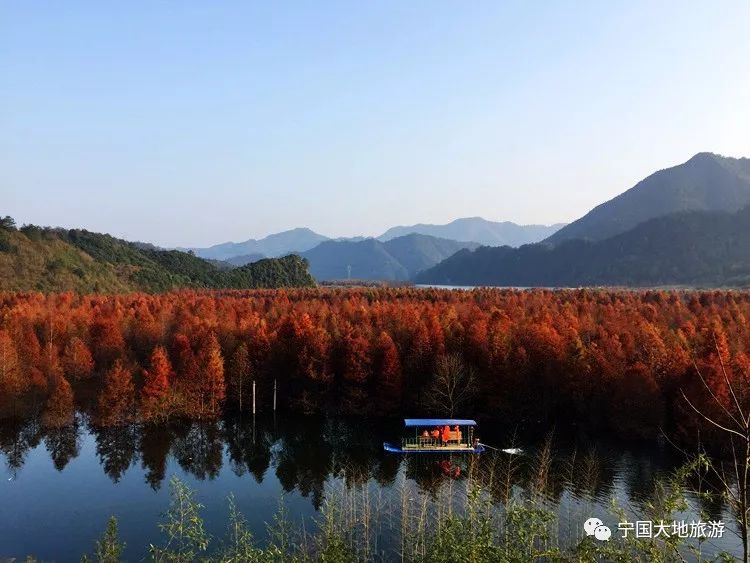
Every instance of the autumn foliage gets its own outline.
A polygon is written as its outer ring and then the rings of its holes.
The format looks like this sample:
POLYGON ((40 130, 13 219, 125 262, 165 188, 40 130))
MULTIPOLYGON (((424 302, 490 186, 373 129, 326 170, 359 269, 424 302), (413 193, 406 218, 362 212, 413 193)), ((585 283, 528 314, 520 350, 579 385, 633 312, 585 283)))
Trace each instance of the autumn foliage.
POLYGON ((686 438, 706 430, 686 406, 682 393, 720 419, 722 410, 709 401, 698 372, 722 401, 730 400, 724 370, 741 391, 750 376, 750 294, 744 292, 484 290, 468 291, 369 288, 230 291, 212 292, 186 291, 155 295, 135 294, 118 296, 22 293, 0 293, 0 412, 4 417, 50 410, 49 424, 60 422, 72 404, 102 425, 180 417, 212 419, 227 411, 250 411, 252 383, 256 383, 258 411, 271 410, 274 380, 277 385, 279 410, 413 416, 434 412, 429 396, 439 368, 449 356, 470 369, 472 390, 461 414, 512 421, 573 422, 601 431, 613 431, 625 435, 654 436, 661 428, 686 438))

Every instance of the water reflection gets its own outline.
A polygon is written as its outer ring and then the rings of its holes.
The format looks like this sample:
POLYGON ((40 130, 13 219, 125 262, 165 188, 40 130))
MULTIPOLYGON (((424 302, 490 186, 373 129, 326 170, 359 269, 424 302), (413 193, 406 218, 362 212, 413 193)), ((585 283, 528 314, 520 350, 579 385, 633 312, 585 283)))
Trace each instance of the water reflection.
MULTIPOLYGON (((249 419, 234 418, 207 423, 183 422, 164 425, 132 425, 120 427, 98 427, 79 414, 72 425, 60 428, 46 428, 34 419, 0 424, 0 448, 10 476, 17 477, 30 450, 43 443, 55 468, 62 472, 79 453, 84 435, 93 437, 101 470, 116 484, 128 469, 140 463, 146 484, 157 491, 164 483, 170 458, 175 460, 184 471, 200 480, 215 480, 226 462, 237 477, 249 475, 260 485, 271 468, 285 492, 297 491, 311 500, 317 509, 323 501, 326 482, 332 477, 341 478, 348 487, 361 485, 371 480, 383 487, 394 485, 400 470, 424 492, 435 494, 446 480, 459 478, 469 458, 440 456, 399 456, 382 452, 381 442, 399 432, 398 425, 392 422, 305 418, 249 419)), ((652 496, 658 478, 667 476, 682 462, 677 455, 665 448, 624 449, 621 445, 602 443, 586 446, 567 440, 552 443, 550 470, 544 477, 545 492, 553 501, 559 501, 566 492, 581 498, 606 499, 611 497, 616 484, 622 485, 631 501, 644 502, 652 496)), ((526 443, 526 456, 485 455, 474 458, 482 470, 476 474, 493 476, 488 488, 499 502, 507 497, 511 487, 533 488, 535 484, 535 459, 544 452, 541 443, 526 443)), ((705 508, 712 514, 718 514, 724 507, 716 500, 705 508)))
MULTIPOLYGON (((263 532, 263 519, 271 518, 281 494, 296 494, 311 509, 319 510, 328 496, 342 490, 361 491, 364 487, 384 495, 382 501, 398 507, 405 485, 410 498, 421 494, 435 501, 447 496, 460 503, 469 474, 499 504, 516 495, 542 495, 563 514, 605 506, 616 496, 629 510, 639 512, 653 498, 658 481, 668 477, 683 461, 669 446, 651 447, 587 441, 559 436, 549 441, 529 437, 513 442, 512 434, 483 425, 485 443, 522 447, 525 453, 520 456, 492 453, 479 456, 452 455, 396 455, 383 452, 381 443, 401 433, 399 421, 333 419, 329 418, 233 418, 207 423, 183 422, 161 425, 135 425, 113 428, 100 428, 79 413, 72 425, 50 429, 34 419, 0 424, 0 448, 9 480, 24 479, 24 465, 29 460, 30 477, 16 494, 31 518, 51 505, 57 510, 99 510, 90 517, 93 534, 116 506, 127 515, 131 505, 121 497, 135 497, 129 522, 148 520, 152 528, 166 502, 165 482, 177 469, 191 477, 219 509, 229 492, 243 492, 245 505, 258 513, 254 531, 263 532), (56 473, 69 483, 89 483, 97 480, 95 473, 106 475, 107 486, 97 483, 99 499, 89 506, 66 499, 50 476, 40 476, 39 464, 48 458, 56 473), (143 496, 150 488, 156 493, 152 501, 143 496), (35 497, 33 492, 41 487, 45 492, 35 497), (80 457, 83 464, 71 463, 80 457)), ((714 519, 728 518, 720 496, 693 499, 693 514, 703 513, 714 519)), ((142 531, 134 530, 133 545, 147 545, 152 538, 142 531)), ((571 527, 570 535, 576 536, 576 518, 569 516, 563 524, 571 527)), ((696 489, 712 485, 704 481, 690 484, 696 489)), ((9 529, 5 539, 15 537, 9 529)))

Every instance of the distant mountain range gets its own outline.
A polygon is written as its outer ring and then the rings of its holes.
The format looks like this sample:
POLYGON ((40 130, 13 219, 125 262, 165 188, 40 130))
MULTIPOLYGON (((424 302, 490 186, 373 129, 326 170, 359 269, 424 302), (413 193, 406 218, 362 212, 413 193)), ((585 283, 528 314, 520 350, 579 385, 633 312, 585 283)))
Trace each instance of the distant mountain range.
POLYGON ((510 222, 497 222, 489 221, 479 217, 457 219, 444 225, 422 224, 393 227, 377 238, 382 241, 386 241, 409 234, 414 233, 463 242, 474 242, 489 246, 510 246, 514 247, 541 241, 550 236, 561 228, 565 224, 557 224, 549 226, 541 225, 520 225, 510 222))
MULTIPOLYGON (((541 241, 557 231, 563 224, 549 226, 539 225, 519 225, 509 222, 494 222, 477 217, 458 219, 446 225, 432 225, 422 224, 393 227, 376 239, 384 242, 410 234, 423 234, 438 238, 494 246, 506 245, 515 246, 541 241)), ((234 265, 243 265, 264 257, 275 257, 293 253, 303 253, 326 241, 345 242, 359 242, 367 240, 367 237, 331 238, 317 233, 308 228, 298 228, 274 234, 261 239, 250 239, 241 243, 228 242, 205 248, 181 248, 177 250, 190 251, 203 258, 225 261, 234 265)))
POLYGON ((206 288, 238 288, 312 285, 317 280, 415 280, 420 283, 470 285, 559 286, 600 285, 750 285, 750 158, 729 158, 701 152, 683 164, 654 173, 619 196, 600 205, 568 226, 518 225, 475 218, 459 219, 445 225, 419 225, 395 227, 375 238, 330 239, 304 227, 238 243, 226 243, 206 248, 164 250, 147 243, 134 243, 83 230, 52 229, 29 226, 17 229, 10 218, 0 219, 0 290, 83 291, 161 291, 181 287, 206 288))
POLYGON ((304 252, 330 239, 307 228, 298 228, 270 235, 258 240, 252 239, 239 243, 230 242, 219 244, 206 248, 181 248, 177 250, 192 251, 199 257, 226 261, 243 256, 277 257, 292 253, 304 252))
POLYGON ((366 280, 409 280, 419 272, 436 264, 463 248, 475 248, 480 246, 476 243, 455 241, 417 234, 411 234, 383 242, 372 238, 359 241, 326 241, 301 255, 309 262, 311 274, 318 280, 343 280, 348 278, 366 280))
POLYGON ((700 153, 681 165, 655 173, 614 199, 599 206, 580 219, 563 228, 541 243, 517 248, 480 248, 473 252, 462 251, 415 277, 421 283, 470 285, 567 286, 590 285, 746 285, 750 283, 750 206, 750 160, 729 158, 707 153, 700 153))
POLYGON ((599 285, 634 286, 750 286, 750 206, 737 212, 701 211, 677 213, 647 221, 626 232, 604 240, 596 241, 577 239, 563 242, 555 246, 545 244, 527 245, 519 249, 482 247, 472 252, 467 250, 459 252, 432 268, 416 276, 417 283, 460 285, 478 285, 570 287, 599 285))
POLYGON ((581 218, 562 228, 547 238, 546 242, 556 244, 564 240, 578 239, 601 240, 624 232, 649 219, 685 211, 736 211, 750 203, 750 159, 744 158, 739 159, 723 157, 712 153, 699 153, 683 164, 654 173, 617 197, 598 206, 581 218))
POLYGON ((127 242, 108 235, 81 230, 54 229, 26 226, 18 230, 8 217, 0 221, 0 290, 59 292, 63 291, 112 293, 139 291, 155 292, 181 288, 232 288, 236 289, 296 286, 314 286, 315 282, 307 271, 307 263, 297 256, 262 260, 239 268, 231 268, 222 263, 203 259, 187 253, 174 250, 162 250, 148 244, 127 242))

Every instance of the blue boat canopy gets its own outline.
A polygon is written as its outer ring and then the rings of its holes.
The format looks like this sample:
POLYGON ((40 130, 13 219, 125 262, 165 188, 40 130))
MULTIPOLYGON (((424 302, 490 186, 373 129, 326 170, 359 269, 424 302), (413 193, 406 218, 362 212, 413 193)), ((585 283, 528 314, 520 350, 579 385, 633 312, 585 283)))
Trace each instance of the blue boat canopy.
POLYGON ((476 421, 469 419, 404 419, 405 427, 439 426, 475 426, 477 425, 476 421))

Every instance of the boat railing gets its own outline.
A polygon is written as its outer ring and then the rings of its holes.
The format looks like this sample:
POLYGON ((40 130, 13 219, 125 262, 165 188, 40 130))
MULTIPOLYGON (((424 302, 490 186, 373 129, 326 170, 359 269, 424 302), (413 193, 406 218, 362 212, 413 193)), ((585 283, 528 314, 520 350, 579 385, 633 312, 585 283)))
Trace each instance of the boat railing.
MULTIPOLYGON (((415 437, 406 437, 402 439, 402 449, 410 449, 431 448, 440 447, 444 444, 441 439, 430 436, 419 436, 415 437)), ((455 447, 470 447, 470 444, 458 438, 454 439, 448 440, 447 445, 455 447)))

